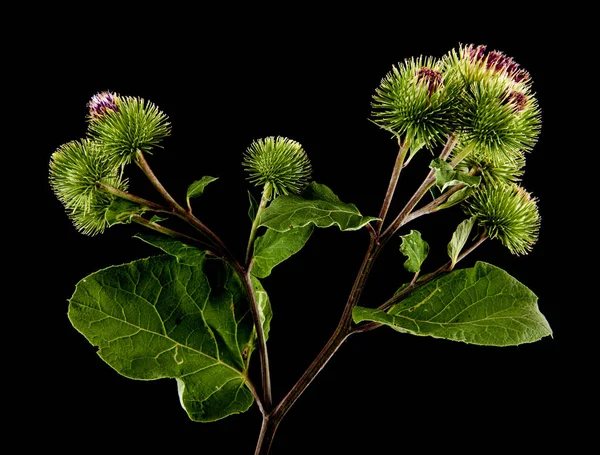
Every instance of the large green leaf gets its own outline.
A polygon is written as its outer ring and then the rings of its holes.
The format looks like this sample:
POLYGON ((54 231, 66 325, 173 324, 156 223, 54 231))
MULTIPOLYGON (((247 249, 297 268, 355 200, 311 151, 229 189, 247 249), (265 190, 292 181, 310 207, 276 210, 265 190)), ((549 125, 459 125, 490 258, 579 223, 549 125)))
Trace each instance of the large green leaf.
MULTIPOLYGON (((249 359, 254 346, 254 328, 245 293, 240 279, 227 264, 218 259, 208 259, 202 252, 196 254, 181 247, 179 257, 168 254, 156 256, 101 270, 80 281, 70 302, 68 315, 73 326, 98 348, 100 357, 122 375, 135 379, 176 378, 181 402, 192 420, 207 422, 223 418, 232 414, 246 411, 253 402, 253 395, 247 387, 249 359)), ((271 316, 267 295, 255 279, 257 299, 263 310, 262 317, 267 327, 271 316)), ((165 249, 173 248, 178 242, 164 242, 165 249)))
POLYGON ((312 224, 303 227, 292 229, 285 232, 279 232, 268 229, 265 234, 255 240, 253 258, 253 264, 251 269, 251 273, 260 278, 264 278, 270 275, 273 268, 302 249, 310 237, 314 228, 312 224))
POLYGON ((362 307, 354 307, 353 318, 356 323, 364 321, 375 321, 389 326, 401 332, 417 335, 425 335, 479 345, 504 346, 533 342, 552 334, 551 328, 537 307, 537 298, 533 292, 502 269, 487 263, 479 262, 472 268, 457 270, 427 284, 393 307, 388 312, 362 307))
MULTIPOLYGON (((163 235, 141 234, 136 234, 135 237, 149 244, 154 246, 167 253, 176 257, 181 263, 192 266, 197 265, 202 265, 205 257, 205 252, 185 243, 163 235)), ((272 311, 269 298, 261 283, 256 277, 252 277, 252 283, 262 322, 265 339, 268 337, 272 315, 272 311)))
POLYGON ((263 212, 260 221, 260 225, 279 232, 284 232, 294 228, 303 227, 311 224, 322 228, 336 225, 341 230, 357 230, 378 218, 362 215, 354 204, 344 203, 325 185, 312 182, 300 195, 290 194, 277 197, 263 212))

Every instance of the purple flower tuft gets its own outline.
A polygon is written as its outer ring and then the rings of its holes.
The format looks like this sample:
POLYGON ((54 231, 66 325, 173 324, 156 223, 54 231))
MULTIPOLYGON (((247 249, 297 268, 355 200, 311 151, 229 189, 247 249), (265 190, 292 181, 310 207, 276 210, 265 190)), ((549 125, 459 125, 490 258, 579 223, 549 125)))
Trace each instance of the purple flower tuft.
POLYGON ((472 63, 484 64, 487 69, 499 73, 504 73, 515 82, 521 82, 529 79, 529 73, 521 68, 512 58, 499 51, 488 51, 486 45, 480 45, 476 47, 472 45, 466 48, 466 54, 472 63))
POLYGON ((426 67, 421 67, 417 73, 417 82, 423 82, 428 85, 428 92, 430 98, 432 93, 439 88, 442 84, 442 76, 440 72, 426 67))
POLYGON ((525 107, 528 100, 526 95, 517 91, 513 91, 509 93, 506 99, 507 104, 512 105, 517 112, 522 111, 525 107))
POLYGON ((118 111, 118 99, 117 95, 107 91, 106 91, 95 94, 88 103, 87 106, 89 110, 89 113, 92 119, 96 119, 101 117, 109 111, 118 111))

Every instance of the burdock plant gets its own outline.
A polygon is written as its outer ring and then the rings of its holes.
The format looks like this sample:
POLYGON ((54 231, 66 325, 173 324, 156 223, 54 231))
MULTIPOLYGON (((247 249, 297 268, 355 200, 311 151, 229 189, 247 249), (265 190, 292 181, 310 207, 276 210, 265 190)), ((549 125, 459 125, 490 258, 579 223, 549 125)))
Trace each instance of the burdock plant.
POLYGON ((144 99, 105 91, 94 96, 88 104, 88 135, 59 146, 50 158, 50 184, 78 231, 93 236, 117 224, 137 223, 144 231, 136 236, 161 251, 155 256, 99 270, 77 283, 67 314, 73 326, 97 347, 100 357, 122 375, 135 379, 175 378, 181 404, 191 420, 208 423, 249 409, 255 402, 263 418, 255 454, 267 454, 280 422, 306 388, 349 336, 386 326, 402 333, 488 346, 506 346, 534 342, 552 333, 532 291, 505 271, 485 261, 460 270, 457 265, 487 239, 497 240, 516 256, 529 253, 538 239, 540 220, 536 199, 520 185, 527 154, 532 151, 540 131, 540 112, 529 74, 511 58, 481 46, 461 46, 440 57, 409 58, 393 67, 374 91, 371 120, 398 141, 397 156, 379 214, 365 217, 354 204, 341 201, 328 186, 311 180, 311 162, 302 145, 292 139, 273 136, 251 141, 240 157, 249 181, 257 187, 261 197, 251 195, 249 233, 245 257, 239 259, 193 210, 193 203, 216 178, 205 175, 189 185, 184 203, 178 202, 154 174, 148 159, 171 133, 170 119, 156 105, 144 99), (315 228, 337 227, 341 231, 364 230, 370 241, 338 324, 326 345, 286 395, 273 398, 267 342, 274 309, 261 280, 305 246, 315 228), (363 307, 361 295, 380 252, 395 239, 399 244, 399 253, 410 276, 387 300, 363 307), (421 273, 431 247, 418 230, 406 228, 413 219, 451 209, 464 216, 447 242, 448 260, 421 273), (389 214, 400 174, 417 153, 435 153, 424 180, 398 213, 389 214), (131 192, 125 175, 136 166, 157 190, 157 201, 131 192), (250 362, 258 356, 260 377, 250 374, 250 362))

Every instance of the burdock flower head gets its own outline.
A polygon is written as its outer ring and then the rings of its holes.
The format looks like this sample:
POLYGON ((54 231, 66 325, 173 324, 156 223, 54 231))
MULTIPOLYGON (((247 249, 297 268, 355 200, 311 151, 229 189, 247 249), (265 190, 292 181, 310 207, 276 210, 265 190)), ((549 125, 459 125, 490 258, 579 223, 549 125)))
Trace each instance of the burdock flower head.
POLYGON ((477 81, 487 80, 491 78, 502 78, 513 84, 518 84, 527 85, 531 79, 529 73, 524 69, 512 58, 497 50, 489 51, 485 45, 477 45, 470 44, 460 46, 458 51, 454 50, 449 54, 449 63, 459 71, 467 83, 471 83, 477 81))
POLYGON ((123 191, 127 189, 127 182, 122 178, 121 168, 108 158, 98 143, 88 139, 83 139, 69 142, 60 146, 51 156, 50 167, 50 184, 57 197, 63 204, 76 228, 84 234, 93 235, 103 232, 107 225, 106 212, 115 197, 99 190, 99 185, 105 184, 123 191))
POLYGON ((464 146, 463 151, 483 154, 497 164, 512 160, 517 160, 522 153, 530 151, 537 141, 541 126, 540 109, 531 87, 532 82, 529 73, 520 67, 513 59, 498 51, 488 51, 485 46, 468 45, 452 51, 445 58, 444 71, 447 77, 463 87, 460 98, 461 102, 459 121, 461 142, 464 146))
POLYGON ((309 182, 311 176, 312 168, 305 151, 299 143, 284 137, 268 137, 252 142, 244 154, 243 166, 249 174, 249 180, 253 183, 264 188, 275 197, 292 193, 300 193, 309 182))
POLYGON ((91 137, 102 145, 107 154, 119 164, 127 164, 132 161, 138 152, 150 153, 155 148, 160 146, 162 140, 171 134, 171 126, 167 116, 152 103, 141 98, 127 96, 123 97, 110 92, 102 92, 93 96, 88 104, 90 121, 88 130, 91 137))
POLYGON ((491 160, 488 155, 472 153, 461 163, 467 168, 467 172, 471 172, 475 175, 481 176, 483 184, 510 184, 519 182, 524 172, 525 160, 524 154, 516 155, 514 159, 501 162, 491 160))
POLYGON ((528 253, 537 241, 540 223, 540 218, 536 199, 521 187, 515 184, 494 184, 490 185, 481 185, 465 203, 465 212, 476 217, 476 223, 484 229, 486 235, 490 238, 496 238, 514 254, 520 255, 528 253))
POLYGON ((374 95, 372 104, 373 110, 372 115, 374 122, 382 128, 388 130, 398 137, 405 136, 417 144, 431 147, 444 143, 449 135, 455 132, 457 125, 458 102, 459 86, 447 80, 443 72, 443 61, 430 57, 420 57, 408 59, 394 67, 381 82, 374 95))

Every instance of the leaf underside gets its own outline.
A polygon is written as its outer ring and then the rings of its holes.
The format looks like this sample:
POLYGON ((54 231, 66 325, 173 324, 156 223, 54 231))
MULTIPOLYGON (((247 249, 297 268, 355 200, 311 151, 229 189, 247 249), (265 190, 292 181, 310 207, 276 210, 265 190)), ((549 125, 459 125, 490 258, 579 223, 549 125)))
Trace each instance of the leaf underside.
MULTIPOLYGON (((98 348, 100 357, 121 374, 132 379, 150 380, 164 378, 173 378, 177 380, 181 403, 192 420, 204 422, 217 420, 232 414, 246 411, 253 404, 253 396, 247 386, 247 373, 250 355, 254 348, 255 332, 243 287, 238 277, 227 264, 217 259, 208 259, 204 253, 174 240, 146 237, 145 241, 154 244, 171 253, 147 258, 101 270, 80 281, 70 302, 68 315, 73 326, 98 348)), ((270 322, 271 314, 268 298, 256 278, 255 285, 266 333, 270 322)))
POLYGON ((533 292, 502 269, 484 262, 479 262, 472 268, 456 270, 422 287, 386 312, 375 309, 360 307, 354 307, 353 318, 355 322, 372 321, 384 324, 404 333, 429 336, 479 345, 500 346, 509 346, 533 342, 552 334, 549 324, 538 308, 537 298, 533 292))

